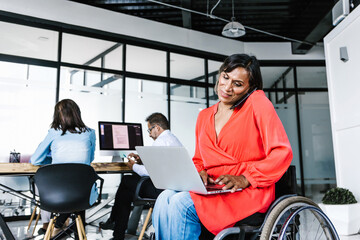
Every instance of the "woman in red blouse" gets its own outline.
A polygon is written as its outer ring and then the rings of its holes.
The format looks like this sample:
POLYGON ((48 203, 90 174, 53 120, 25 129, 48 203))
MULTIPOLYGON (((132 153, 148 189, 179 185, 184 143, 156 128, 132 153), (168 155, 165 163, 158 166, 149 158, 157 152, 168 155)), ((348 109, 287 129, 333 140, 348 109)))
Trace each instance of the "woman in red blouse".
POLYGON ((237 222, 256 213, 265 213, 275 196, 275 184, 286 171, 292 161, 292 150, 283 126, 272 105, 262 90, 262 80, 259 63, 255 57, 244 54, 235 54, 228 57, 221 66, 219 71, 220 75, 215 87, 215 91, 220 99, 218 103, 200 112, 196 123, 196 148, 193 161, 204 183, 224 185, 222 189, 232 189, 231 193, 226 193, 206 196, 193 193, 166 190, 158 198, 155 205, 153 216, 153 224, 155 229, 156 239, 198 239, 201 232, 201 223, 212 233, 216 234, 225 228, 233 226, 237 222), (240 187, 244 190, 234 192, 240 187))

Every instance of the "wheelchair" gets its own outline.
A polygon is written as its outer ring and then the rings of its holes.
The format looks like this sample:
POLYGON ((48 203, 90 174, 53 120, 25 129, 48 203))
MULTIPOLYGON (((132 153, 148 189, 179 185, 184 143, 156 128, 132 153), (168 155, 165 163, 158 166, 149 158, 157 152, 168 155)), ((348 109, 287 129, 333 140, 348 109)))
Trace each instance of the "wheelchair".
POLYGON ((233 227, 225 229, 215 236, 214 240, 233 239, 245 240, 246 239, 253 240, 257 239, 264 240, 280 240, 287 239, 291 240, 314 239, 339 240, 339 237, 333 225, 327 216, 323 212, 316 203, 309 199, 301 196, 296 196, 296 187, 295 166, 291 166, 279 181, 275 184, 276 188, 276 200, 272 203, 267 212, 261 225, 259 226, 247 225, 245 221, 241 221, 233 227))

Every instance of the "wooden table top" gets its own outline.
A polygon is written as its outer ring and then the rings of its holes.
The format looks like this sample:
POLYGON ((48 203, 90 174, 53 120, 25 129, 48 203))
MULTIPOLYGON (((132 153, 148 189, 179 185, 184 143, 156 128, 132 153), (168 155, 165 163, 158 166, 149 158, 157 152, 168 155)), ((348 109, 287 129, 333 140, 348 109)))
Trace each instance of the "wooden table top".
MULTIPOLYGON (((31 175, 35 174, 37 170, 40 166, 36 166, 31 164, 32 163, 0 163, 0 175, 31 175)), ((123 173, 132 172, 128 166, 123 162, 94 162, 96 163, 91 163, 91 165, 95 170, 98 173, 123 173)))

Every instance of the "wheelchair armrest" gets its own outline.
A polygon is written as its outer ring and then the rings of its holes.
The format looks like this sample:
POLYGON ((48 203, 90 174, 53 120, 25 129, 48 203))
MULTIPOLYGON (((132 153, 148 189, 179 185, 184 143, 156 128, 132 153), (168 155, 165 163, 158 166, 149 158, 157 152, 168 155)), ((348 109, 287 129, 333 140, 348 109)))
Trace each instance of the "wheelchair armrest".
POLYGON ((149 181, 150 181, 150 177, 148 176, 142 176, 137 184, 134 196, 134 205, 141 205, 154 203, 156 199, 150 198, 144 198, 140 196, 140 191, 144 182, 149 181))
POLYGON ((215 236, 214 240, 221 240, 225 238, 227 236, 233 234, 239 234, 241 230, 240 229, 239 227, 231 227, 223 230, 215 236))

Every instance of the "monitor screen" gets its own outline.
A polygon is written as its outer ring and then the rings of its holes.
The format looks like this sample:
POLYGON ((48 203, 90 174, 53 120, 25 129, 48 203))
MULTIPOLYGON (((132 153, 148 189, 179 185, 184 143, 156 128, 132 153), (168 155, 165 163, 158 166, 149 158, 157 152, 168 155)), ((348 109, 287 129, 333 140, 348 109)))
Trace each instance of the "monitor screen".
POLYGON ((142 128, 140 123, 131 123, 109 122, 105 122, 99 121, 99 146, 100 150, 135 150, 135 146, 143 146, 142 128))

